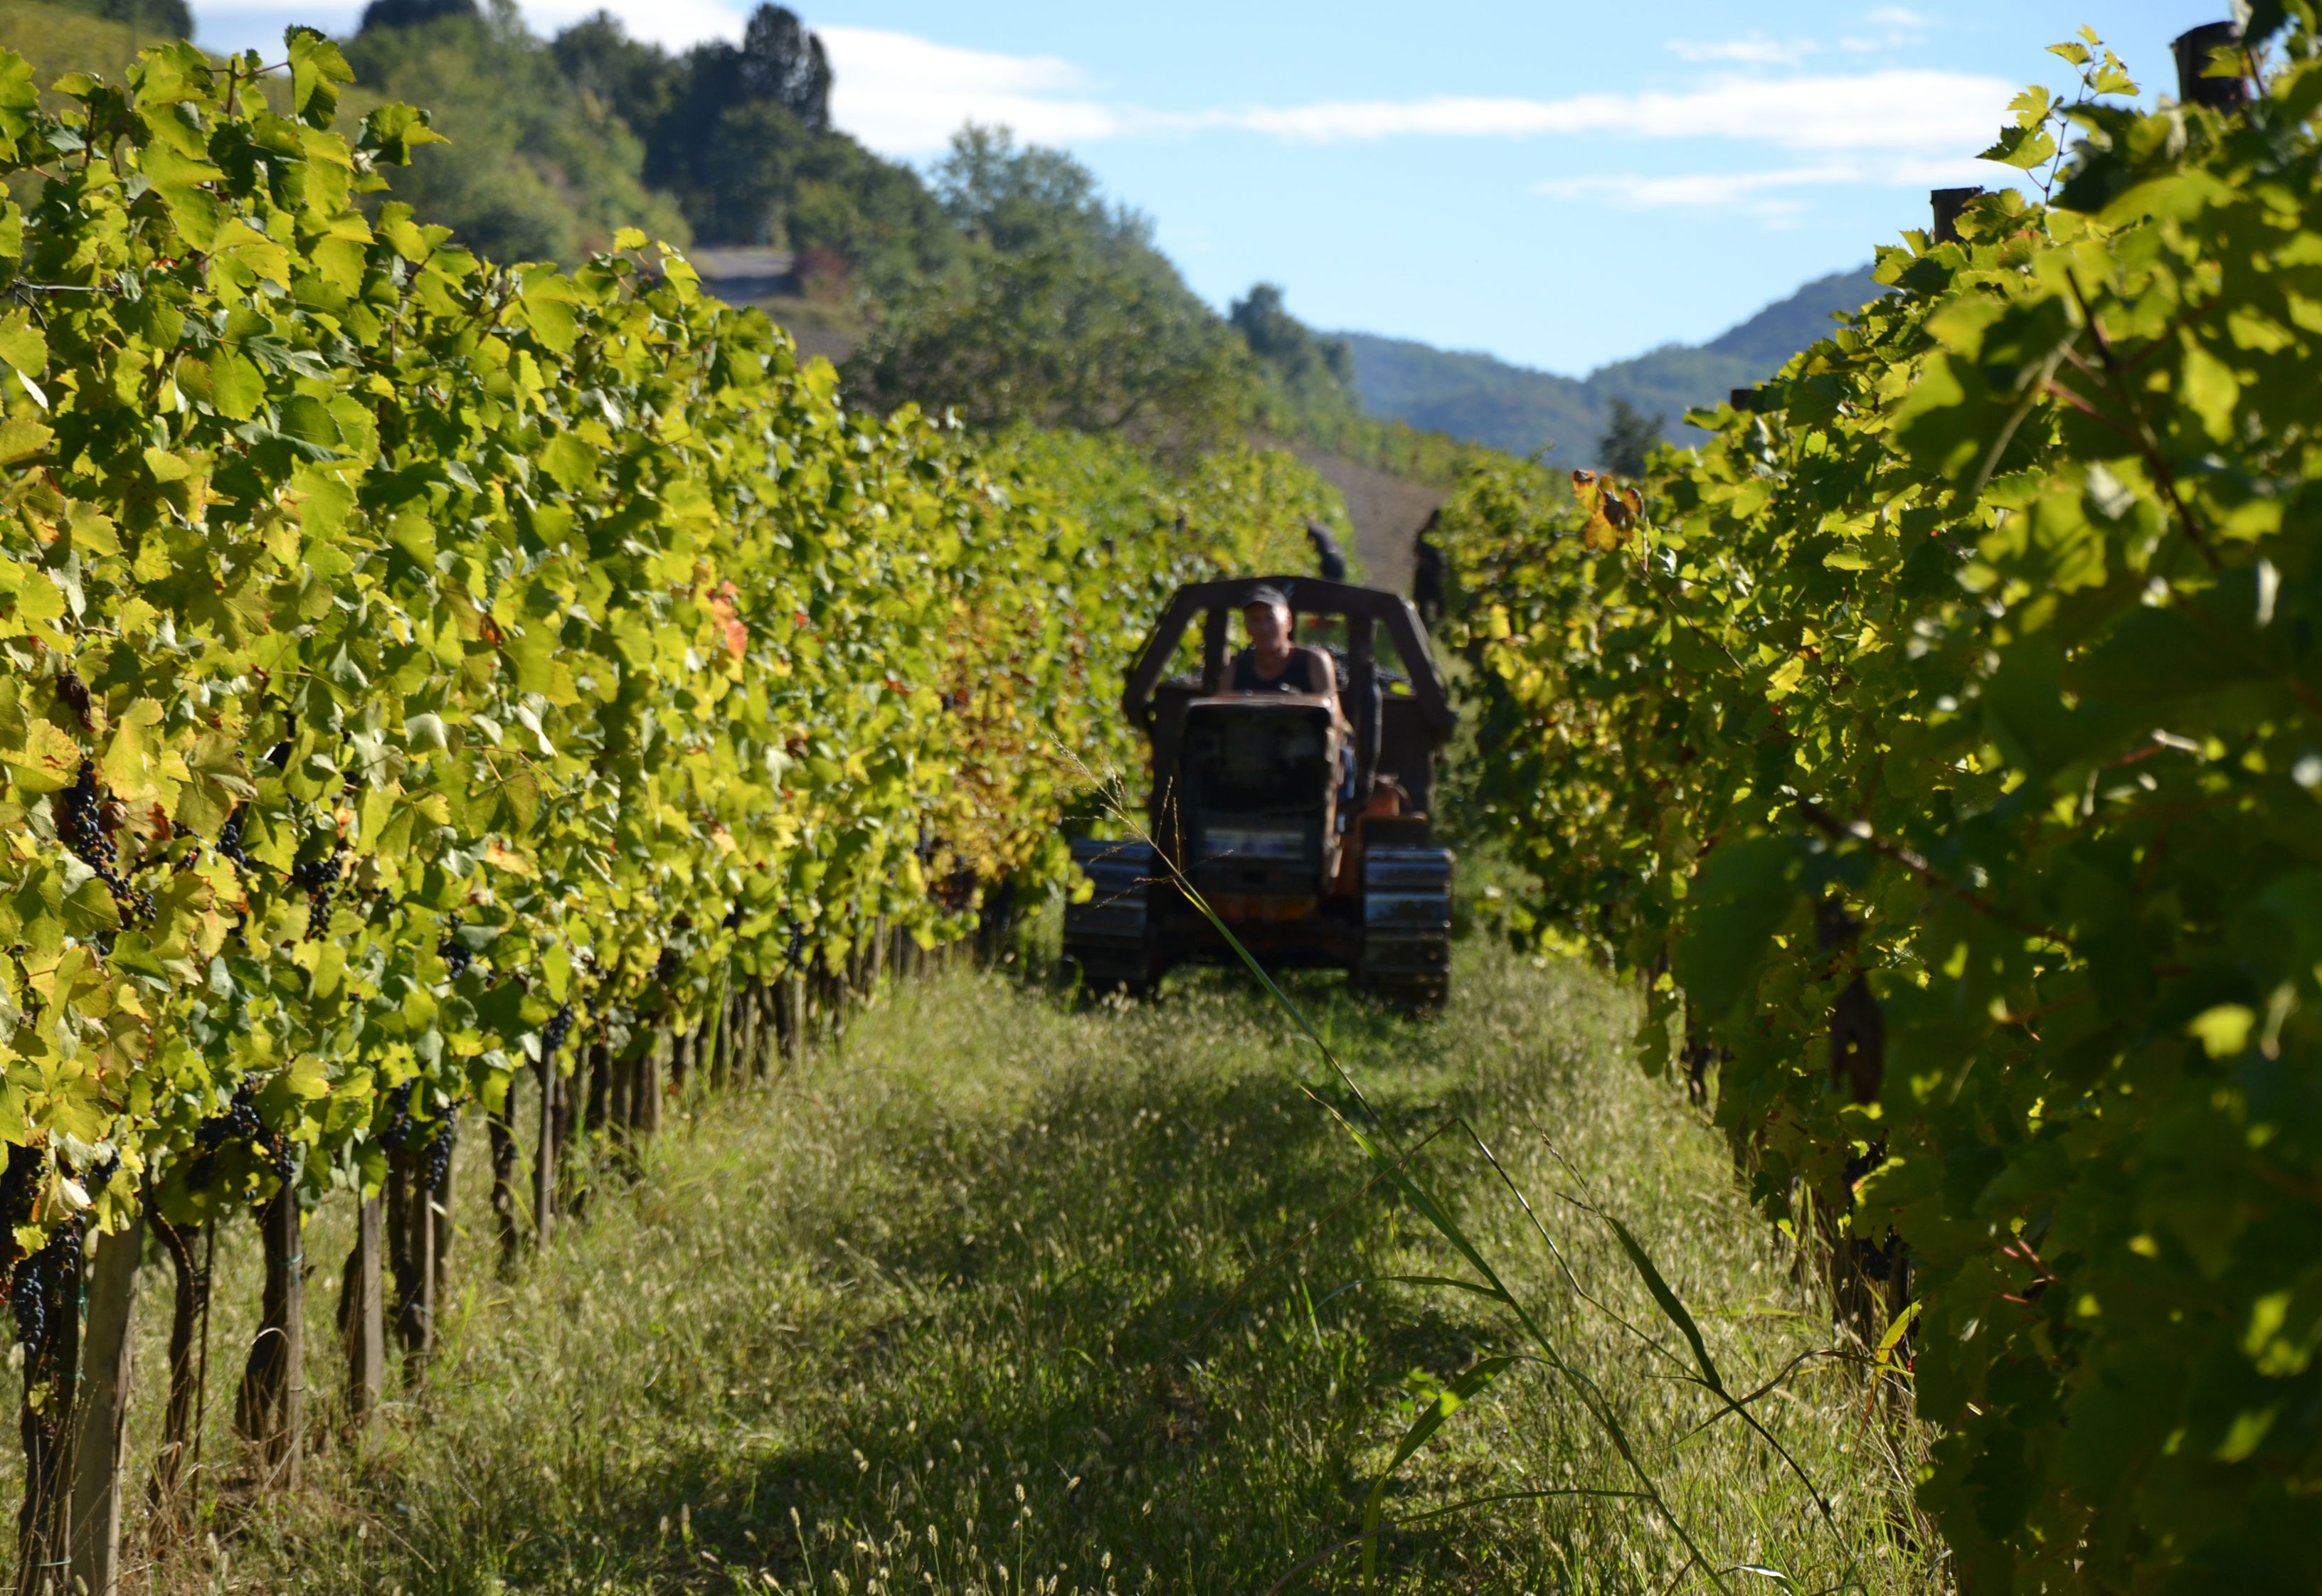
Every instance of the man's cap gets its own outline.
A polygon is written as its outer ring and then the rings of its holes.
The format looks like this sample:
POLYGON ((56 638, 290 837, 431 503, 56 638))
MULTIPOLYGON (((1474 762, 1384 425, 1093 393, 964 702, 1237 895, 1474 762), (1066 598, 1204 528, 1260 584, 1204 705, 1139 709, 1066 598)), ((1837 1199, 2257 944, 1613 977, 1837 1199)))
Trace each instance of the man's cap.
POLYGON ((1279 588, 1270 585, 1259 585, 1248 592, 1241 606, 1245 609, 1260 605, 1275 606, 1287 610, 1290 606, 1287 596, 1279 588))

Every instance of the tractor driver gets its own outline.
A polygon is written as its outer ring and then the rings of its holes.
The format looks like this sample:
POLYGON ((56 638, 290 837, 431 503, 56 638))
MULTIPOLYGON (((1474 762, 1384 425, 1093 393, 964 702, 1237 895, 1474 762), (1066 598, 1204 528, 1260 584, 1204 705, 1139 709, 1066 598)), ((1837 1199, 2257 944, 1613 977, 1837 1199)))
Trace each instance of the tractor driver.
POLYGON ((1236 694, 1290 693, 1312 695, 1328 700, 1334 720, 1345 724, 1338 701, 1336 669, 1330 656, 1321 650, 1294 644, 1292 615, 1287 597, 1277 588, 1265 585, 1254 590, 1243 611, 1251 645, 1232 657, 1228 689, 1236 694))

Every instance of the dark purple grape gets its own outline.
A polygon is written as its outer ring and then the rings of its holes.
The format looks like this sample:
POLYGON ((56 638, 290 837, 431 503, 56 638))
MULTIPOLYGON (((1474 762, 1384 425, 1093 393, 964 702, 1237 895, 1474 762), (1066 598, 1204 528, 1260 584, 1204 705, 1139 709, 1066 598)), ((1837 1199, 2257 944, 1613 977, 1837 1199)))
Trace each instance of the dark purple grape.
POLYGON ((56 796, 55 809, 59 839, 104 881, 115 900, 118 911, 127 919, 150 918, 153 910, 151 894, 132 887, 117 870, 118 851, 105 825, 104 806, 94 761, 83 760, 73 787, 56 796))
POLYGON ((542 1055, 544 1063, 552 1064, 570 1032, 573 1018, 573 1008, 568 1003, 562 1006, 542 1030, 542 1055))
POLYGON ((445 921, 446 934, 438 944, 438 955, 444 962, 449 979, 455 980, 464 974, 472 964, 473 953, 456 935, 462 923, 461 917, 455 914, 447 917, 445 921))
POLYGON ((222 826, 215 846, 219 854, 242 869, 251 868, 252 862, 243 846, 243 812, 238 807, 222 826))
POLYGON ((195 1127, 195 1145, 206 1154, 233 1141, 256 1140, 264 1135, 265 1127, 255 1106, 255 1089, 247 1079, 239 1084, 226 1112, 205 1119, 195 1127))
POLYGON ((449 1174, 456 1139, 456 1120, 448 1115, 440 1124, 438 1130, 427 1147, 425 1190, 434 1193, 441 1193, 449 1174))
POLYGON ((306 935, 306 940, 315 940, 327 934, 333 905, 343 873, 344 851, 342 847, 325 859, 301 862, 293 868, 293 884, 311 894, 309 920, 306 935))
POLYGON ((76 1215, 59 1227, 41 1250, 18 1263, 12 1274, 11 1295, 20 1340, 26 1348, 28 1363, 45 1351, 50 1332, 50 1299, 60 1283, 69 1282, 77 1288, 82 1263, 83 1220, 76 1215))
POLYGON ((387 1116, 375 1133, 376 1139, 389 1151, 401 1151, 409 1144, 414 1126, 410 1106, 416 1081, 404 1082, 392 1090, 387 1099, 387 1116))

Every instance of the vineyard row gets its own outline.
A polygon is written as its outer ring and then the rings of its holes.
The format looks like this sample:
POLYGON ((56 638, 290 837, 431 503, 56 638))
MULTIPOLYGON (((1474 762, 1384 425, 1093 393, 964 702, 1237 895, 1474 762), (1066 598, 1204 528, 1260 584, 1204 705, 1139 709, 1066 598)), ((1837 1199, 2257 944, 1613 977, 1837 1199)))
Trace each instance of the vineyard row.
POLYGON ((202 1228, 255 1209, 267 1239, 269 1284, 237 1417, 279 1481, 294 1477, 303 1444, 302 1226, 333 1193, 364 1205, 349 1286, 357 1409, 384 1382, 383 1273, 397 1275, 397 1334, 425 1354, 434 1199, 463 1117, 488 1126, 504 1244, 551 1233, 561 1143, 651 1134, 673 1075, 745 1075, 801 1034, 808 983, 926 955, 1069 869, 1056 820, 1138 752, 1109 707, 1142 622, 1181 581, 1283 558, 1334 505, 1320 479, 1280 452, 1228 449, 1166 470, 1116 441, 1021 433, 978 443, 909 409, 886 419, 852 410, 765 319, 706 300, 683 260, 631 233, 577 272, 488 264, 372 194, 430 133, 424 114, 392 105, 334 131, 344 61, 322 34, 293 29, 278 77, 253 54, 218 66, 185 44, 147 50, 123 86, 68 76, 50 113, 23 60, 1 56, 0 421, 0 1246, 23 1353, 27 1482, 20 1587, 111 1589, 119 1523, 123 1328, 148 1227, 178 1267, 181 1329, 202 1228), (509 1114, 512 1081, 543 1081, 536 1126, 509 1114))
POLYGON ((1764 1210, 1825 1254, 1865 1351, 1891 1345, 1936 1436, 1919 1498, 1942 1528, 1962 1592, 2311 1590, 2322 1583, 2322 163, 2312 127, 2322 77, 2311 7, 2272 6, 2180 103, 2139 111, 2127 73, 2091 34, 2055 49, 2081 76, 2075 99, 2027 89, 1990 158, 2024 169, 2041 201, 2007 189, 1971 200, 1952 231, 1879 251, 1888 293, 1751 396, 1691 419, 1715 435, 1699 451, 1662 450, 1637 488, 1512 464, 1473 467, 1443 517, 1486 747, 1476 800, 1541 883, 1517 917, 1524 935, 1596 950, 1645 985, 1644 1057, 1714 1081, 1717 1116, 1764 1210))

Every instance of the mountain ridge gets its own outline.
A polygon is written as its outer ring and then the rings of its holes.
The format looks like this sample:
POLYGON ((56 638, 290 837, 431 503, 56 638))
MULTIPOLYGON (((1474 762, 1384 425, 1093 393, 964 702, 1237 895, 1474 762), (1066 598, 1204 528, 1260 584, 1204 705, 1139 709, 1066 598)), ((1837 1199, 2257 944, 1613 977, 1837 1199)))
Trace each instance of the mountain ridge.
POLYGON ((1355 332, 1338 333, 1352 351, 1355 386, 1366 407, 1377 415, 1526 456, 1545 449, 1544 458, 1560 465, 1589 465, 1616 397, 1664 420, 1670 437, 1680 442, 1703 435, 1681 422, 1687 408, 1714 405, 1734 388, 1769 378, 1793 355, 1830 333, 1833 314, 1857 308, 1885 292, 1867 264, 1815 279, 1703 344, 1669 343, 1576 378, 1513 364, 1484 352, 1444 351, 1422 342, 1355 332))

